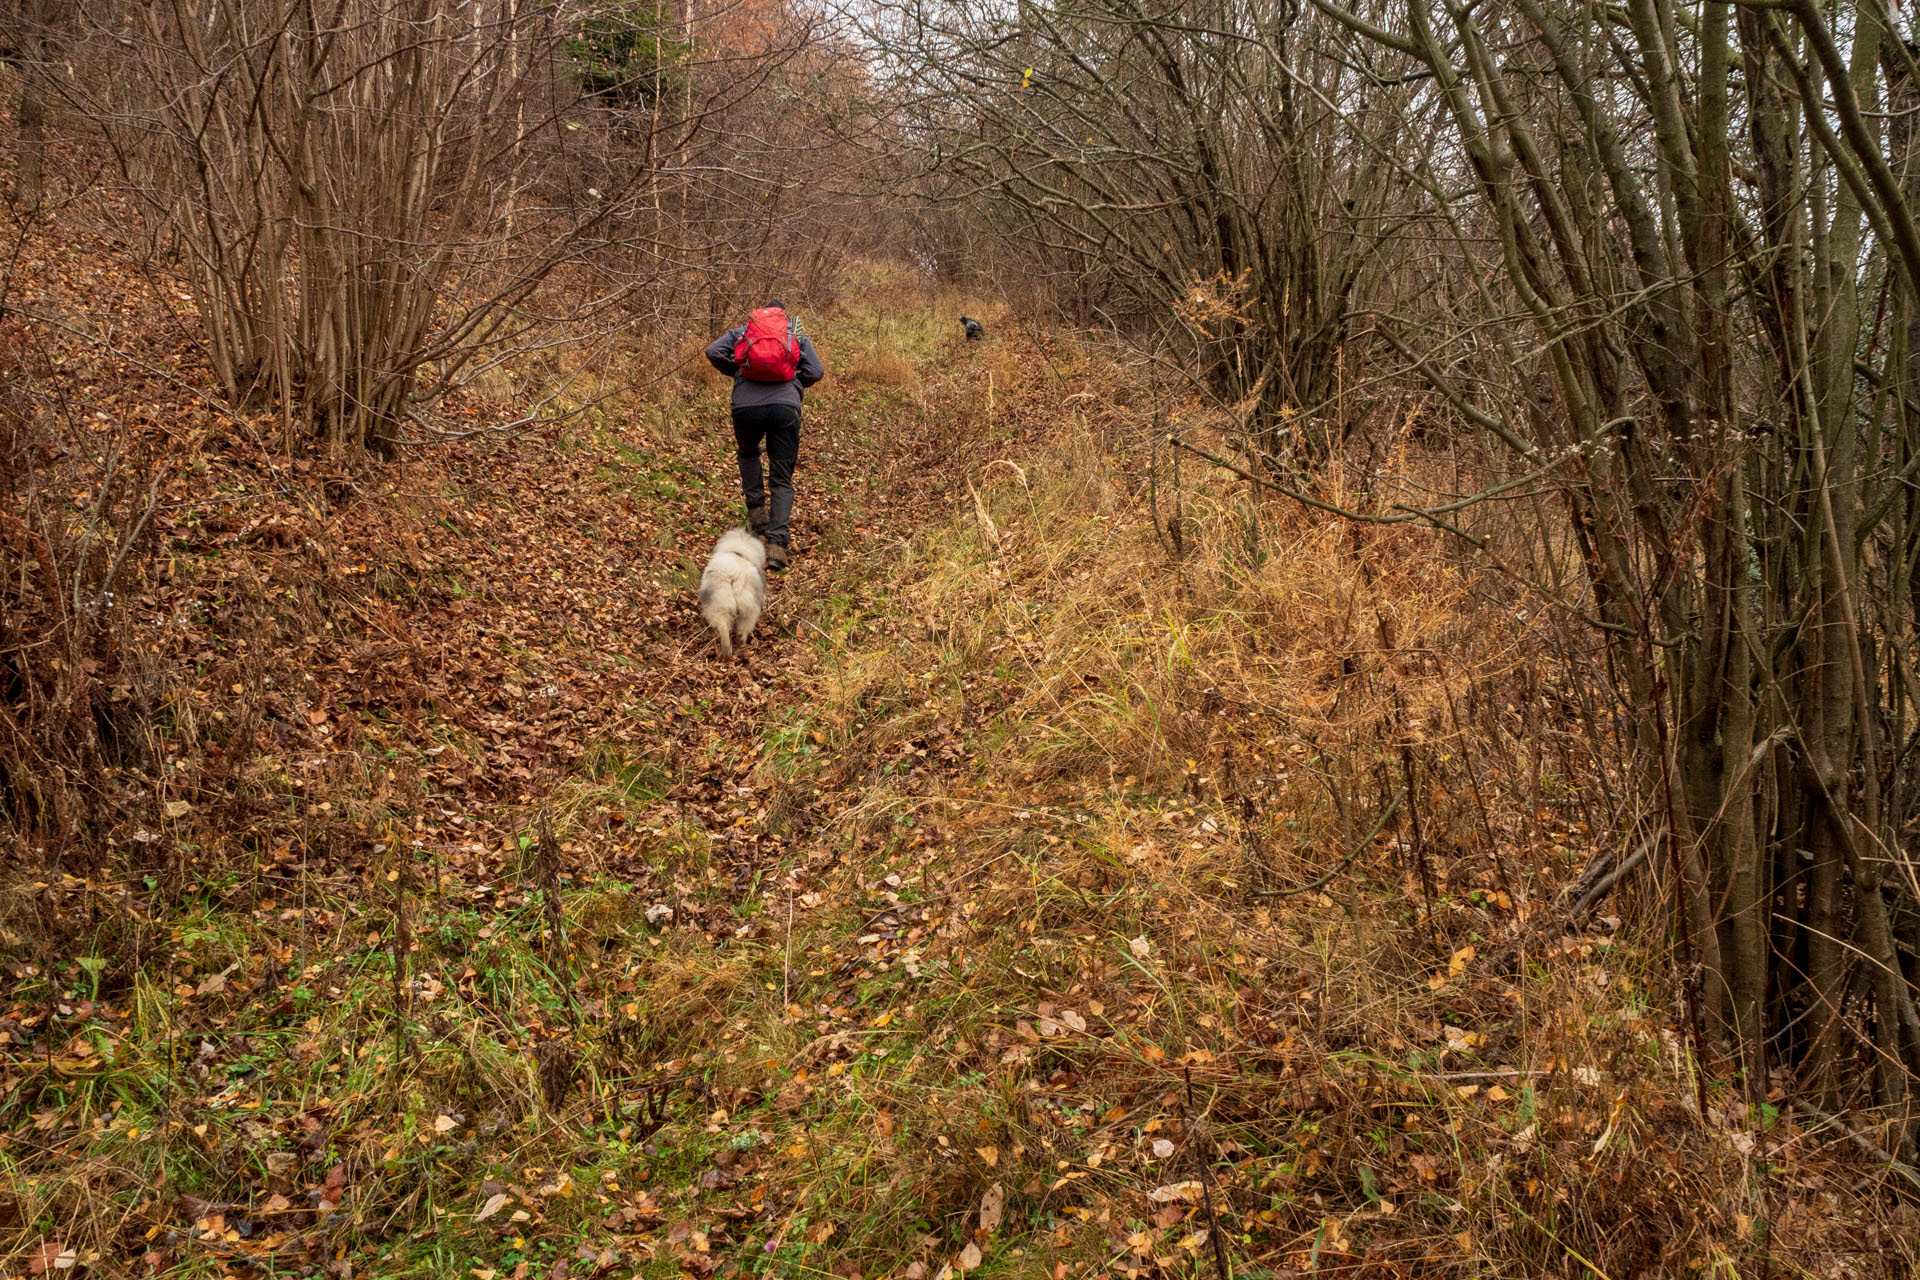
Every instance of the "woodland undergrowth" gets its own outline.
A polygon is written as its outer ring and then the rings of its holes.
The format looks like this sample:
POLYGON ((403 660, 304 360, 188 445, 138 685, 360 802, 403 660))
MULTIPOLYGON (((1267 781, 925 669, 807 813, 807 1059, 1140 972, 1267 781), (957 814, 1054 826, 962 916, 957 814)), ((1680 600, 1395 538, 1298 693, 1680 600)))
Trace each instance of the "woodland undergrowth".
MULTIPOLYGON (((1857 1144, 1787 1101, 1750 1108, 1685 1034, 1662 919, 1633 893, 1574 917, 1560 894, 1617 831, 1603 719, 1562 679, 1572 626, 1433 531, 1344 524, 1167 451, 1166 428, 1212 442, 1212 419, 1146 395, 1138 369, 892 267, 869 266, 808 318, 832 375, 809 400, 796 559, 742 663, 718 662, 690 601, 707 543, 735 514, 722 385, 693 358, 702 335, 652 332, 597 360, 609 393, 509 437, 479 435, 358 472, 287 460, 193 396, 169 299, 135 279, 106 280, 154 349, 12 338, 8 514, 66 540, 45 550, 9 531, 0 601, 46 621, 44 661, 3 674, 42 755, 11 746, 0 1101, 0 1268, 29 1274, 403 1276, 1162 1276, 1885 1275, 1912 1271, 1916 1223, 1857 1144), (991 338, 959 341, 963 304, 991 338)), ((552 355, 453 407, 481 427, 578 372, 552 355)), ((1445 464, 1391 435, 1379 466, 1407 475, 1445 464)))

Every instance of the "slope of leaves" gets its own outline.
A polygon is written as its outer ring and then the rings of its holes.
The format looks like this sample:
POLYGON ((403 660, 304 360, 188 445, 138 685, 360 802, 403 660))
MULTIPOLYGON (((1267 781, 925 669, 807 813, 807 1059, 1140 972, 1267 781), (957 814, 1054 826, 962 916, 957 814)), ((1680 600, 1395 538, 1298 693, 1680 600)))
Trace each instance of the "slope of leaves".
MULTIPOLYGON (((651 388, 532 433, 447 446, 399 466, 352 474, 274 456, 271 421, 236 420, 189 392, 199 370, 173 299, 101 244, 70 256, 52 237, 33 243, 22 310, 76 321, 29 332, 19 376, 48 414, 14 497, 57 539, 92 525, 142 527, 110 595, 101 592, 99 701, 146 711, 137 740, 85 786, 94 821, 77 844, 19 849, 0 916, 9 960, 0 1249, 26 1269, 364 1265, 414 1229, 487 1184, 545 1186, 527 1141, 571 1169, 577 1144, 604 1136, 615 1170, 649 1162, 619 1136, 703 1090, 665 1021, 647 1022, 636 993, 684 1018, 703 1006, 671 997, 682 938, 728 944, 782 839, 744 823, 767 805, 738 783, 770 709, 798 702, 809 650, 792 635, 856 546, 897 520, 903 503, 885 477, 918 432, 910 384, 823 386, 812 399, 795 571, 775 581, 770 623, 740 666, 720 665, 691 601, 710 538, 738 515, 723 383, 696 361, 703 334, 631 348, 602 380, 651 388), (103 316, 133 336, 109 345, 103 316)), ((937 340, 920 311, 881 334, 877 311, 814 325, 829 363, 927 359, 937 340)), ((499 1233, 527 1217, 502 1211, 461 1254, 498 1256, 499 1233)), ((516 371, 532 399, 571 373, 544 363, 516 371)), ((453 408, 479 425, 518 414, 476 397, 453 408)), ((444 1251, 378 1267, 462 1268, 444 1251)), ((26 574, 25 607, 53 613, 44 585, 26 574)), ((546 1238, 511 1248, 516 1264, 556 1247, 546 1238)))

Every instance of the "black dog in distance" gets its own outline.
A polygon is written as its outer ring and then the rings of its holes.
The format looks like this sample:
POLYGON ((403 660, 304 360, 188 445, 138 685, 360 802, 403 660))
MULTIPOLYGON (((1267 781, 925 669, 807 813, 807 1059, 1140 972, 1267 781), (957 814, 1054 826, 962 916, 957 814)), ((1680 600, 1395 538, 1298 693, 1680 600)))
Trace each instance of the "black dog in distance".
POLYGON ((960 320, 963 326, 966 340, 975 341, 983 339, 984 335, 984 328, 978 320, 961 315, 960 320))

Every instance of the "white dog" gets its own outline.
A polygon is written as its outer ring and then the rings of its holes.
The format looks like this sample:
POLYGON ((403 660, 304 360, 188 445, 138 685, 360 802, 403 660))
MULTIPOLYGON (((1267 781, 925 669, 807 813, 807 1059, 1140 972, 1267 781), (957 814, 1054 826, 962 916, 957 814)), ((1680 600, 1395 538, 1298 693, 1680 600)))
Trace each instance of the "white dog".
POLYGON ((715 632, 723 658, 732 656, 735 643, 744 643, 754 631, 765 603, 765 567, 767 554, 765 545, 745 527, 734 527, 721 536, 702 576, 700 603, 703 619, 715 632))

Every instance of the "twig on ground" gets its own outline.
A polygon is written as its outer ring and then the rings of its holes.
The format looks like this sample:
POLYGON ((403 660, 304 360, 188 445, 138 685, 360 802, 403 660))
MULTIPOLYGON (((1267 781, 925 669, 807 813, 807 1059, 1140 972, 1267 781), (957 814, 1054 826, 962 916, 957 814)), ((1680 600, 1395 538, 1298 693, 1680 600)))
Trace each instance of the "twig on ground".
POLYGON ((1392 819, 1405 795, 1403 790, 1386 807, 1374 825, 1336 866, 1317 879, 1306 884, 1282 890, 1252 890, 1250 896, 1262 898, 1282 898, 1315 891, 1324 887, 1344 871, 1364 852, 1392 819))
POLYGON ((1597 906, 1608 894, 1617 883, 1644 862, 1650 854, 1656 839, 1650 835, 1629 857, 1601 876, 1583 892, 1568 913, 1567 918, 1570 923, 1578 922, 1589 910, 1597 906))
POLYGON ((1202 1205, 1208 1228, 1208 1235, 1219 1280, 1229 1280, 1230 1274, 1225 1255, 1223 1242, 1213 1207, 1213 1183, 1205 1148, 1205 1137, 1200 1118, 1194 1113, 1191 1065, 1184 1068, 1186 1100, 1183 1117, 1202 1192, 1202 1205))
POLYGON ((1915 1186, 1920 1188, 1920 1170, 1890 1153, 1865 1133, 1854 1128, 1841 1118, 1803 1101, 1795 1100, 1790 1106, 1837 1130, 1863 1153, 1886 1166, 1890 1172, 1900 1175, 1915 1186))

